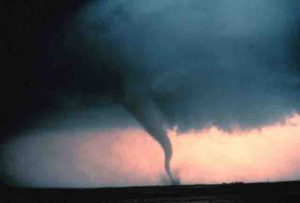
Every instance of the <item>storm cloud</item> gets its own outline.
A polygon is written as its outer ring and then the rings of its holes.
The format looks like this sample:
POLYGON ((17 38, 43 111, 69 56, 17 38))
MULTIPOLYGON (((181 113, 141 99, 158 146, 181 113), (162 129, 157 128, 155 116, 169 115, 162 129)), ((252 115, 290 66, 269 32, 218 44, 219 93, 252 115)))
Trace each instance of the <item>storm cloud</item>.
MULTIPOLYGON (((295 47, 299 22, 295 6, 300 6, 294 1, 283 2, 279 1, 260 0, 248 1, 165 1, 100 1, 92 2, 80 12, 71 25, 79 30, 72 30, 71 34, 78 43, 80 51, 92 54, 95 59, 103 58, 112 60, 125 78, 123 85, 125 89, 130 88, 130 92, 143 98, 147 97, 153 100, 171 127, 176 126, 180 132, 192 129, 201 129, 213 125, 225 130, 230 130, 238 127, 243 128, 253 128, 269 124, 284 118, 299 109, 299 75, 296 70, 299 70, 295 52, 299 51, 295 47), (89 49, 82 49, 82 43, 89 49)), ((97 74, 97 69, 101 69, 101 65, 96 65, 92 68, 97 74)))

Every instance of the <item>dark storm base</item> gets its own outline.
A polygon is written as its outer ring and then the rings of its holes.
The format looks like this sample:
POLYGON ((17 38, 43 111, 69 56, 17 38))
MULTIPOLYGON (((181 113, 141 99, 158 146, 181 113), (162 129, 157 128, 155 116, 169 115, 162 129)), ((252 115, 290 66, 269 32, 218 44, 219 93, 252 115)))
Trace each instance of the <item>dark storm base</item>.
POLYGON ((167 186, 145 187, 110 188, 92 189, 41 189, 19 188, 5 187, 1 188, 1 202, 53 202, 74 202, 78 201, 89 202, 95 201, 96 202, 220 202, 292 202, 300 202, 300 181, 293 182, 263 183, 256 183, 246 184, 240 183, 216 185, 189 185, 167 186))

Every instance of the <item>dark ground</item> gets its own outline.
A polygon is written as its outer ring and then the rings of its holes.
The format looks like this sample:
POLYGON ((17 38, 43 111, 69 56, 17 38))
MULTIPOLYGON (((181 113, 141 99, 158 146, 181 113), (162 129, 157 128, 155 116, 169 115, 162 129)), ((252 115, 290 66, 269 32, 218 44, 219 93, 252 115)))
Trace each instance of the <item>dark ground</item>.
POLYGON ((300 202, 300 181, 296 181, 294 182, 260 183, 253 183, 247 184, 239 183, 216 185, 192 185, 170 186, 133 187, 119 188, 84 189, 45 189, 23 188, 5 187, 1 188, 1 202, 76 202, 74 201, 91 202, 93 201, 98 202, 300 202))

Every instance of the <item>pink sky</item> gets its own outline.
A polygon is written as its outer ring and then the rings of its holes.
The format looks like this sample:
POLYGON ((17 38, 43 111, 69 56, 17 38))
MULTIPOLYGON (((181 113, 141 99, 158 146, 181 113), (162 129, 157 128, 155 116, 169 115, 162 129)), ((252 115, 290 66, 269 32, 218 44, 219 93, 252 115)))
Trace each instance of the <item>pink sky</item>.
MULTIPOLYGON (((141 128, 130 128, 126 129, 115 129, 107 131, 78 131, 74 132, 70 131, 37 132, 11 141, 4 149, 4 155, 7 159, 7 173, 14 177, 20 184, 45 187, 51 186, 58 187, 94 187, 117 186, 148 185, 164 184, 166 179, 163 167, 163 154, 159 145, 141 128)), ((173 145, 174 153, 171 165, 174 173, 185 184, 199 184, 231 182, 241 181, 246 182, 267 181, 300 180, 300 115, 295 115, 284 122, 265 127, 259 130, 244 131, 237 131, 230 135, 213 127, 199 132, 192 132, 181 134, 177 136, 174 130, 168 131, 173 145)))

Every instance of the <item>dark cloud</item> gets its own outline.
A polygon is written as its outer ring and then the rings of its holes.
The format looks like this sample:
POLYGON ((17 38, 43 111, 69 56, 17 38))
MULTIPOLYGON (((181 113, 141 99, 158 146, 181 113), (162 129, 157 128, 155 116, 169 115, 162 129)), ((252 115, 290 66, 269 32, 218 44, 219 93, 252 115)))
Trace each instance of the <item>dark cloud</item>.
MULTIPOLYGON (((210 125, 214 125, 226 130, 236 127, 247 128, 257 127, 274 122, 298 110, 299 84, 299 75, 292 69, 298 69, 298 63, 295 63, 295 53, 298 49, 294 44, 293 40, 297 41, 298 15, 291 7, 299 5, 294 1, 284 2, 262 1, 223 1, 219 2, 211 1, 117 1, 99 2, 93 3, 84 9, 75 24, 79 26, 82 36, 81 40, 91 46, 90 50, 96 54, 98 49, 101 56, 112 58, 120 70, 125 76, 125 86, 130 85, 130 91, 153 99, 171 126, 178 126, 179 130, 200 129, 210 125), (112 52, 103 53, 103 40, 112 52), (105 24, 107 29, 102 29, 105 24)), ((95 72, 100 68, 95 66, 95 72)))
MULTIPOLYGON (((243 128, 256 127, 270 123, 298 110, 299 82, 299 16, 297 12, 299 2, 291 0, 286 2, 276 1, 202 1, 116 1, 92 1, 85 4, 77 3, 77 11, 71 6, 67 16, 65 8, 53 15, 56 20, 44 20, 44 27, 38 24, 36 29, 43 30, 36 32, 28 21, 18 24, 12 20, 7 22, 10 38, 6 41, 22 45, 24 54, 12 52, 11 65, 6 66, 16 72, 6 85, 12 87, 12 91, 6 91, 6 96, 11 97, 6 103, 26 99, 19 105, 14 105, 17 110, 27 103, 37 108, 49 110, 50 105, 54 108, 70 103, 75 106, 97 106, 99 100, 107 102, 116 101, 122 103, 128 89, 136 95, 150 97, 156 104, 170 125, 177 126, 179 130, 200 129, 209 125, 215 125, 227 130, 239 126, 243 128), (40 36, 36 39, 29 39, 29 34, 20 34, 18 29, 21 25, 28 26, 28 32, 40 36), (25 58, 34 62, 19 61, 29 54, 34 56, 25 58)), ((30 12, 24 6, 19 8, 19 18, 30 12)), ((71 4, 66 1, 61 8, 71 4)), ((45 13, 43 19, 51 18, 45 13)), ((19 45, 13 45, 12 48, 18 49, 19 45)), ((52 5, 53 10, 60 7, 52 5)), ((28 20, 37 19, 37 15, 28 20)), ((28 106, 28 112, 33 109, 28 106)))

